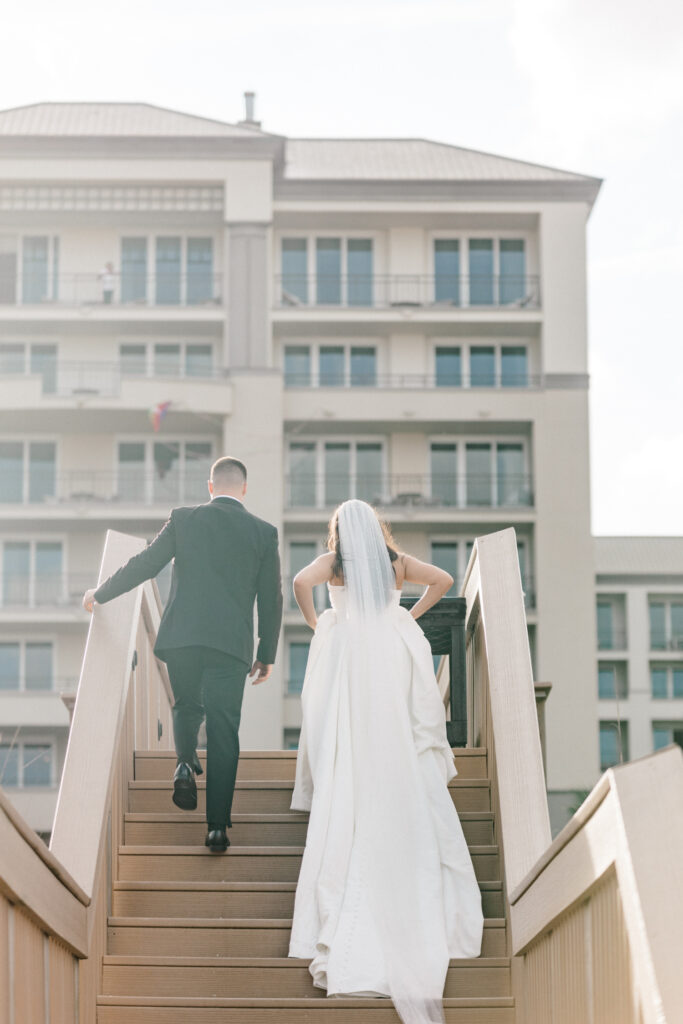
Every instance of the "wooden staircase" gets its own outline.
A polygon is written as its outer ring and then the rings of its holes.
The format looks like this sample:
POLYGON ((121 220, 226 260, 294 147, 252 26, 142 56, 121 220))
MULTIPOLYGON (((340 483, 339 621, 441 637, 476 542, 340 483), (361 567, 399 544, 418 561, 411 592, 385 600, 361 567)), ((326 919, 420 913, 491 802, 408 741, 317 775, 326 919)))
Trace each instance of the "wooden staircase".
MULTIPOLYGON (((177 812, 170 798, 175 755, 165 750, 135 754, 135 777, 129 787, 124 839, 115 871, 98 1013, 98 1024, 324 1024, 396 1024, 398 1018, 389 999, 330 999, 312 984, 307 961, 287 958, 295 889, 306 835, 307 814, 289 811, 297 752, 243 752, 240 757, 229 851, 224 855, 210 854, 203 845, 206 832, 204 817, 205 782, 198 778, 199 806, 196 812, 177 812)), ((450 785, 482 891, 485 923, 481 957, 450 962, 444 998, 446 1021, 451 1024, 515 1024, 514 1000, 510 994, 510 971, 496 823, 492 814, 485 748, 456 749, 457 776, 450 785)))

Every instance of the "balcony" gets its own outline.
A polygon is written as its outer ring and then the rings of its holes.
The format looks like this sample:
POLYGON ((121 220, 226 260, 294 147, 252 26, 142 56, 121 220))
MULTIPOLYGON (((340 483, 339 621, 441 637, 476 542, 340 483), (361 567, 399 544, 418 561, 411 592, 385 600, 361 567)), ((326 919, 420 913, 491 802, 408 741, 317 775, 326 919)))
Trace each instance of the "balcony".
POLYGON ((274 302, 276 309, 362 309, 454 311, 459 309, 476 310, 539 310, 541 306, 539 275, 497 275, 448 277, 436 275, 380 275, 348 277, 341 276, 328 277, 286 274, 275 277, 274 302))
POLYGON ((128 312, 155 310, 190 309, 194 311, 222 309, 223 274, 206 271, 190 273, 148 274, 141 270, 105 275, 95 272, 66 273, 54 275, 42 270, 31 275, 17 274, 0 276, 0 310, 5 314, 14 306, 33 312, 80 308, 94 314, 109 315, 112 310, 128 312))
POLYGON ((32 610, 51 611, 63 609, 79 608, 86 588, 96 585, 97 571, 95 566, 91 573, 41 573, 35 574, 5 573, 0 590, 0 611, 5 612, 32 610))
POLYGON ((78 470, 57 474, 47 469, 29 471, 28 480, 19 474, 6 473, 0 481, 0 516, 10 518, 20 510, 22 518, 33 516, 41 518, 63 518, 65 514, 115 516, 119 514, 126 518, 137 518, 145 508, 153 518, 165 517, 169 509, 178 504, 194 505, 209 500, 207 485, 209 468, 181 473, 170 471, 162 477, 159 472, 129 467, 117 471, 95 470, 78 470))
POLYGON ((679 634, 672 634, 656 633, 652 632, 650 638, 650 649, 652 652, 663 651, 673 651, 683 653, 683 635, 679 634))
POLYGON ((428 512, 436 510, 455 511, 461 509, 507 509, 530 508, 534 502, 531 477, 526 474, 511 474, 497 479, 492 475, 473 474, 441 478, 420 474, 357 477, 354 483, 349 477, 298 474, 286 478, 285 499, 286 508, 294 510, 332 510, 340 503, 350 497, 356 497, 391 512, 428 512))
POLYGON ((347 373, 335 379, 314 379, 312 374, 286 372, 284 376, 285 389, 344 391, 351 390, 355 393, 372 388, 386 390, 417 391, 441 389, 445 390, 494 389, 527 389, 538 390, 545 386, 547 377, 552 384, 554 375, 519 373, 450 376, 435 374, 408 373, 398 374, 383 374, 369 373, 365 375, 347 373))

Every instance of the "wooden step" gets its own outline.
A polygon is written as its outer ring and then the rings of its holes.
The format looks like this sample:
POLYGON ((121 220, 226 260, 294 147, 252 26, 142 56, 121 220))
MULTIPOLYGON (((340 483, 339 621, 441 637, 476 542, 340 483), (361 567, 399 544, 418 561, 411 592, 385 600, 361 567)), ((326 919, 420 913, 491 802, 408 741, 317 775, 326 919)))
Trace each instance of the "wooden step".
MULTIPOLYGON (((237 777, 239 781, 260 780, 294 780, 295 774, 297 751, 244 751, 240 752, 237 777)), ((168 781, 172 779, 176 764, 176 755, 174 751, 138 751, 135 755, 135 779, 140 780, 153 780, 168 781)), ((486 748, 454 748, 456 767, 460 778, 485 778, 487 774, 486 748)), ((206 751, 199 751, 200 762, 206 772, 206 751)))
MULTIPOLYGON (((401 1024, 391 1000, 338 998, 322 999, 243 999, 171 997, 117 996, 102 996, 98 998, 97 1024, 369 1024, 401 1024)), ((487 996, 444 999, 445 1024, 515 1024, 514 998, 510 996, 487 996)))
MULTIPOLYGON (((298 881, 303 847, 231 847, 223 854, 212 853, 204 847, 189 847, 121 846, 119 850, 119 880, 223 881, 298 881)), ((496 844, 469 847, 477 880, 500 880, 499 849, 496 844)))
MULTIPOLYGON (((296 882, 254 882, 114 881, 112 912, 117 917, 210 917, 292 918, 296 882)), ((480 880, 483 912, 486 918, 505 916, 502 884, 500 880, 480 880)))
MULTIPOLYGON (((135 845, 202 845, 206 834, 206 822, 200 818, 190 816, 186 813, 153 813, 130 812, 125 815, 125 843, 135 845)), ((274 845, 278 846, 303 845, 306 840, 308 815, 301 812, 290 812, 279 814, 235 814, 229 835, 232 846, 274 845)), ((493 812, 462 811, 460 818, 467 844, 483 845, 493 843, 493 812)))
MULTIPOLYGON (((254 997, 325 998, 326 992, 313 986, 308 960, 258 957, 250 958, 194 958, 145 956, 105 956, 103 960, 103 994, 110 995, 174 996, 240 998, 254 997)), ((444 993, 445 997, 488 996, 510 996, 510 959, 505 957, 481 957, 476 959, 452 960, 449 965, 444 993)))
MULTIPOLYGON (((280 919, 130 918, 111 918, 108 922, 107 952, 111 955, 175 956, 180 949, 185 956, 200 957, 254 957, 287 957, 289 950, 291 919, 280 919)), ((481 955, 485 957, 500 957, 506 955, 506 941, 505 918, 485 919, 481 955)))
MULTIPOLYGON (((286 813, 290 811, 293 787, 292 780, 249 780, 237 783, 232 811, 236 814, 286 813)), ((138 813, 157 813, 172 812, 176 809, 171 800, 172 788, 169 781, 152 780, 135 780, 129 783, 128 811, 138 813)), ((462 779, 458 776, 449 783, 449 790, 458 811, 491 810, 490 793, 490 781, 486 779, 462 779)), ((197 781, 198 791, 198 814, 205 814, 205 781, 200 777, 197 781)))

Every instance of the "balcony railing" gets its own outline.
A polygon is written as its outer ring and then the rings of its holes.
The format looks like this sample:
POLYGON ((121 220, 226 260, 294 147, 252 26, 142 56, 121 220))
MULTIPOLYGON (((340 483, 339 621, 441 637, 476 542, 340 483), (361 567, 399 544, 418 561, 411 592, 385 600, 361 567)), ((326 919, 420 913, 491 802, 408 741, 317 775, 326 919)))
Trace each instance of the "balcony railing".
POLYGON ((626 631, 623 629, 614 629, 610 631, 598 631, 598 650, 625 650, 627 646, 626 631))
POLYGON ((340 476, 295 474, 286 478, 286 504, 288 508, 305 509, 330 509, 350 497, 357 497, 379 507, 398 510, 477 508, 508 508, 531 507, 534 501, 531 477, 526 474, 512 474, 496 478, 492 475, 469 474, 438 478, 433 476, 409 474, 382 476, 340 476))
POLYGON ((683 635, 679 634, 675 634, 651 633, 650 640, 650 647, 651 651, 677 651, 683 653, 683 635))
POLYGON ((334 377, 314 377, 310 374, 285 372, 284 379, 285 389, 303 388, 314 389, 329 388, 346 389, 350 388, 411 389, 419 390, 445 388, 471 389, 482 388, 517 388, 538 389, 544 386, 546 379, 545 375, 524 373, 486 374, 475 375, 421 374, 414 373, 402 374, 347 373, 334 377))
POLYGON ((323 307, 364 308, 431 308, 436 309, 471 308, 540 309, 540 280, 538 275, 492 275, 470 276, 422 275, 380 275, 334 276, 283 274, 275 278, 275 305, 279 308, 319 308, 323 307))
POLYGON ((0 353, 0 376, 6 384, 17 378, 34 378, 41 381, 43 395, 61 397, 99 395, 111 397, 119 395, 123 380, 177 380, 200 381, 204 380, 221 381, 227 378, 228 370, 211 366, 195 367, 190 371, 155 368, 137 369, 120 362, 94 361, 77 361, 42 359, 40 366, 27 365, 23 354, 0 353))
POLYGON ((186 273, 173 272, 158 274, 147 274, 144 269, 119 272, 109 275, 93 272, 66 273, 54 275, 42 269, 35 272, 0 276, 0 305, 43 306, 57 306, 178 307, 201 306, 216 307, 222 303, 222 274, 204 270, 186 273))
POLYGON ((94 470, 79 470, 55 475, 48 470, 30 470, 28 482, 18 472, 15 477, 7 471, 0 479, 0 506, 42 506, 74 503, 83 504, 98 503, 147 506, 156 505, 167 507, 181 503, 196 504, 209 500, 207 485, 209 466, 201 469, 163 475, 143 468, 122 468, 117 472, 94 470))
POLYGON ((51 609, 80 606, 85 589, 96 584, 96 572, 91 574, 37 573, 33 574, 5 573, 0 588, 0 610, 39 609, 51 609))

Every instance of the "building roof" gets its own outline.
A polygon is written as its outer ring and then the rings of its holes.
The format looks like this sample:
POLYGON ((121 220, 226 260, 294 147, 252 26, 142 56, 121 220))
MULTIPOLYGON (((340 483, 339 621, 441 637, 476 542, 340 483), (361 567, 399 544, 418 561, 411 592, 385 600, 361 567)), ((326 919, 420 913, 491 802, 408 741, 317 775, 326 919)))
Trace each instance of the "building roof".
POLYGON ((156 136, 250 138, 266 135, 257 128, 231 124, 146 103, 128 102, 43 102, 0 110, 0 136, 54 136, 63 137, 84 136, 111 137, 134 136, 152 137, 156 136))
POLYGON ((683 575, 683 537, 650 536, 627 536, 613 537, 602 536, 594 538, 595 568, 597 575, 623 576, 678 576, 683 575))
POLYGON ((438 142, 421 139, 288 139, 286 145, 286 161, 284 175, 287 180, 404 180, 551 182, 600 181, 589 176, 438 142))

